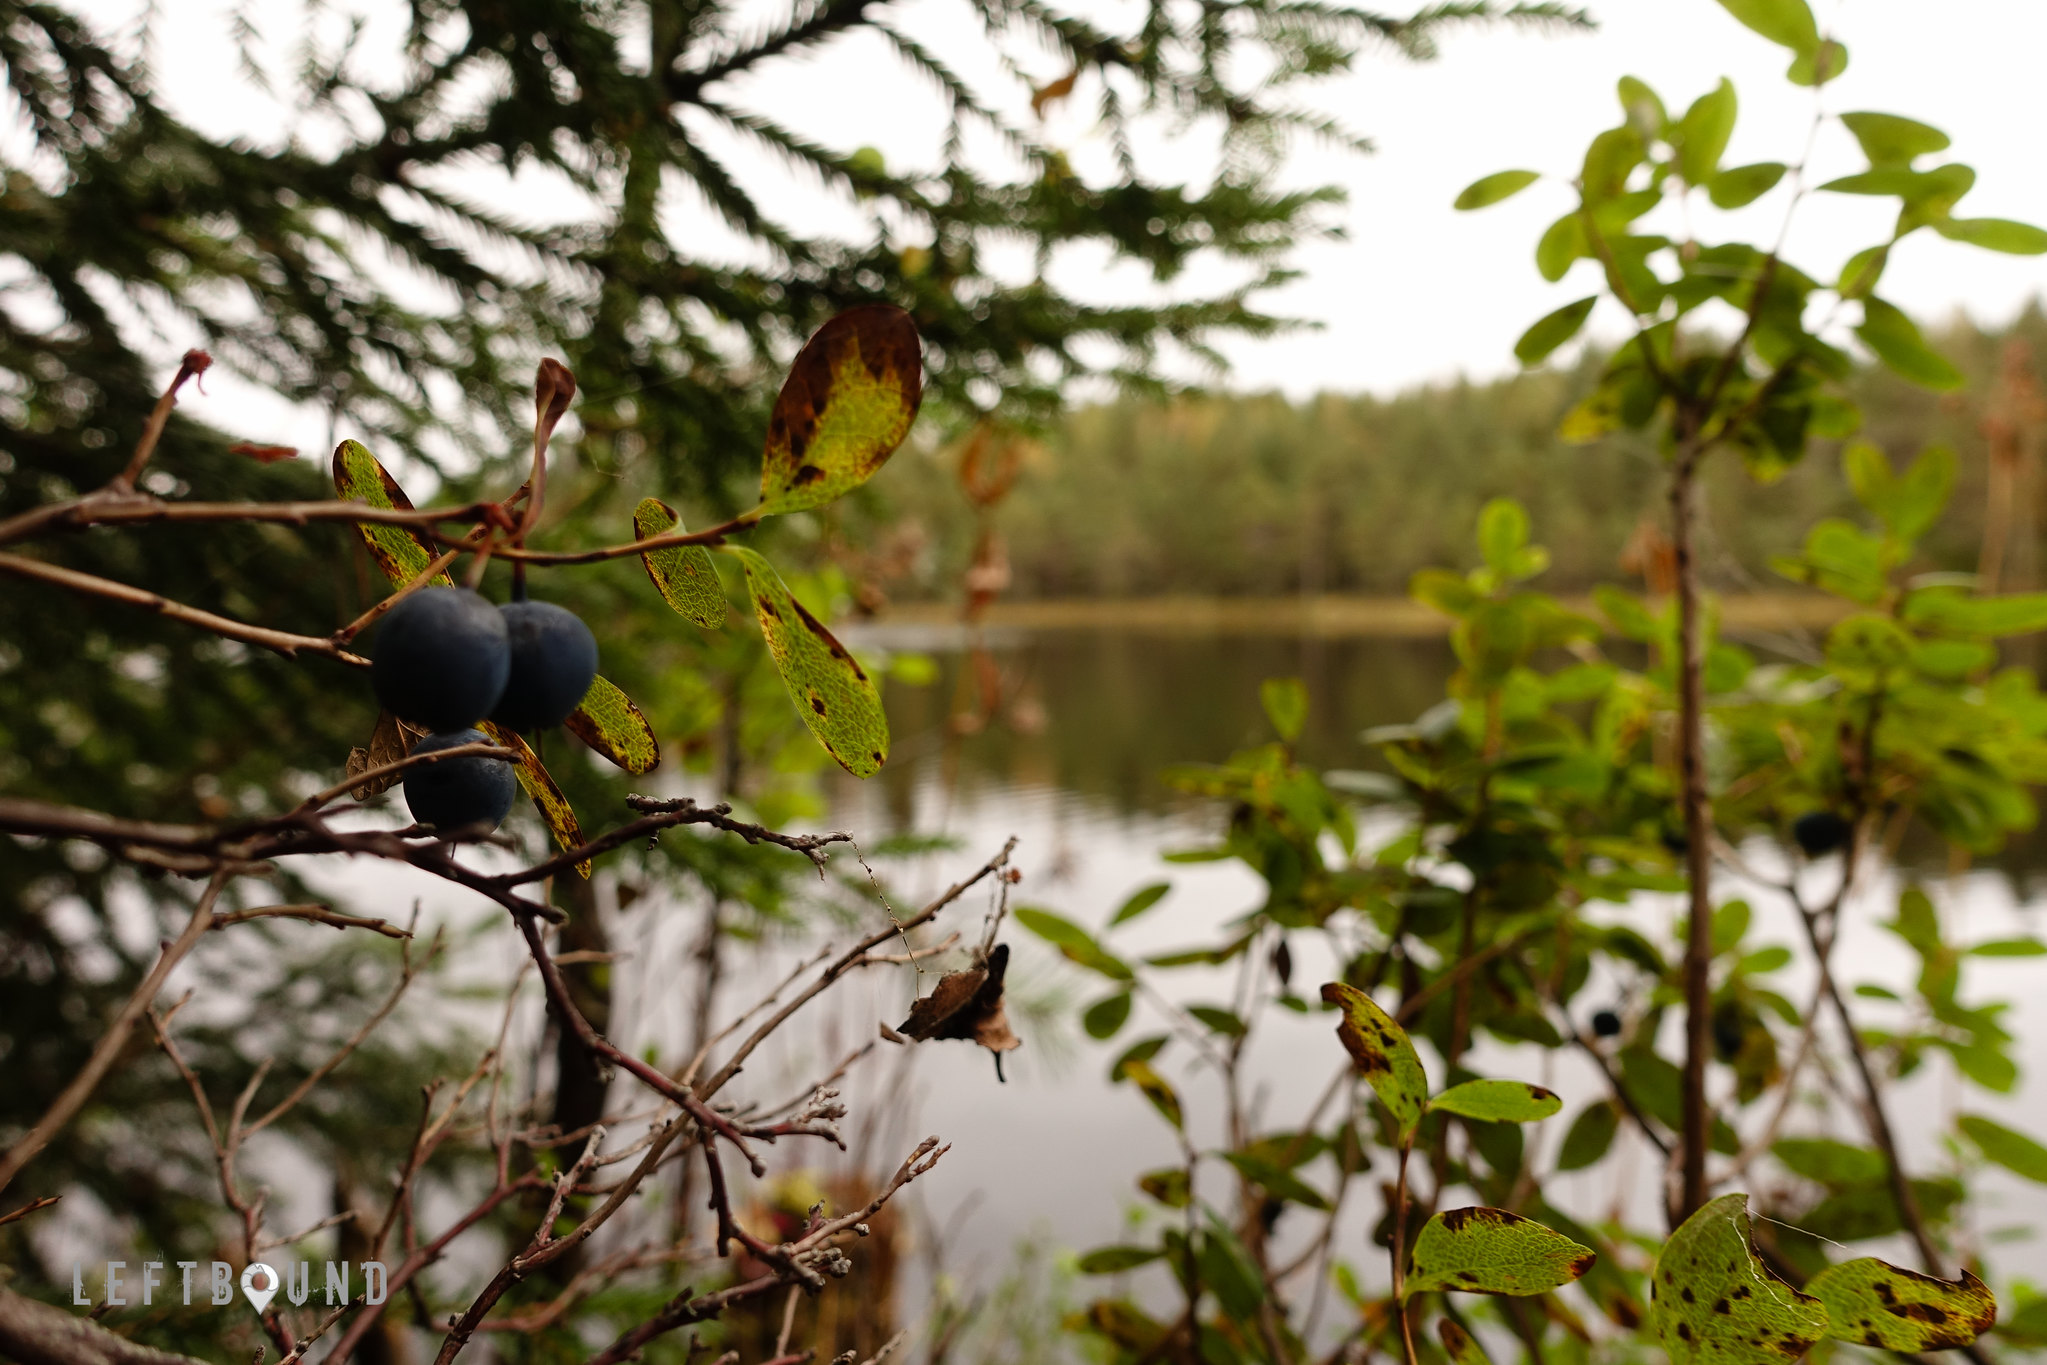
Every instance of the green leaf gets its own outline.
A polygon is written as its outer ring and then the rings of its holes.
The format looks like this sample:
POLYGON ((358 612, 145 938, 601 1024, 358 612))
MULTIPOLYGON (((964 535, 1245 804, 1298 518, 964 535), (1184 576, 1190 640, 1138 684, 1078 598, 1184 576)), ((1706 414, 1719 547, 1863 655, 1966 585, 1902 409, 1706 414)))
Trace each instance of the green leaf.
POLYGON ((1019 924, 1056 948, 1072 962, 1114 979, 1127 981, 1135 978, 1129 966, 1102 948, 1092 935, 1075 923, 1051 912, 1033 907, 1024 907, 1015 911, 1014 916, 1019 924))
POLYGON ((1308 710, 1308 697, 1305 685, 1298 677, 1267 678, 1260 685, 1260 698, 1266 716, 1282 740, 1288 743, 1298 740, 1304 728, 1308 710))
POLYGON ((1128 1019, 1132 1008, 1131 992, 1125 991, 1101 999, 1087 1009, 1082 1016, 1083 1026, 1090 1037, 1104 1041, 1117 1033, 1128 1019))
POLYGON ((1888 1167, 1880 1152, 1836 1140, 1820 1138, 1785 1138, 1772 1145, 1771 1154, 1791 1172, 1835 1190, 1872 1185, 1886 1180, 1888 1167))
POLYGON ((1776 186, 1788 169, 1781 163, 1767 162, 1747 165, 1721 171, 1711 177, 1706 186, 1710 200, 1717 208, 1734 209, 1746 206, 1776 186))
POLYGON ((1614 1101, 1604 1100, 1590 1105, 1575 1118, 1568 1130, 1558 1155, 1557 1166, 1560 1171, 1580 1170, 1594 1165, 1604 1157, 1617 1134, 1619 1123, 1619 1107, 1614 1101))
POLYGON ((1520 503, 1512 498, 1495 498, 1488 501, 1481 510, 1477 525, 1477 544, 1489 568, 1504 576, 1516 567, 1530 534, 1529 517, 1520 503))
POLYGON ((1186 1007, 1188 1014, 1213 1031, 1232 1037, 1243 1037, 1247 1030, 1243 1021, 1232 1011, 1219 1007, 1203 1005, 1190 1005, 1186 1007))
POLYGON ((889 743, 887 718, 875 683, 834 636, 793 597, 770 562, 748 547, 727 545, 721 549, 739 559, 767 647, 799 714, 826 752, 855 777, 867 778, 878 772, 885 761, 889 743))
POLYGON ((2047 955, 2047 944, 2033 938, 2013 938, 1988 941, 1971 946, 1966 951, 1975 956, 1998 958, 2031 957, 2047 955))
POLYGON ((2047 1185, 2047 1148, 2032 1138, 1980 1115, 1966 1114, 1959 1118, 1958 1127, 1982 1152, 1987 1159, 2031 1181, 2047 1185))
POLYGON ((847 310, 824 324, 797 354, 771 413, 763 460, 760 514, 785 513, 825 505, 864 482, 878 470, 906 436, 921 404, 921 342, 909 313, 891 304, 870 304, 847 310))
POLYGON ((1169 882, 1159 882, 1147 886, 1132 894, 1112 916, 1108 924, 1112 927, 1140 916, 1157 904, 1172 889, 1169 882))
POLYGON ((1740 22, 1762 36, 1798 54, 1810 53, 1819 46, 1820 38, 1812 10, 1805 0, 1720 0, 1721 6, 1740 22))
MULTIPOLYGON (((720 629, 727 620, 728 604, 709 550, 702 546, 678 546, 642 553, 643 566, 662 597, 675 611, 706 629, 720 629)), ((657 499, 647 497, 634 510, 635 539, 644 540, 680 528, 680 520, 674 509, 657 499)))
POLYGON ((1888 259, 1889 245, 1885 244, 1864 249, 1853 256, 1844 264, 1836 286, 1837 292, 1845 299, 1862 299, 1867 297, 1880 281, 1888 259))
POLYGON ((1138 1178, 1138 1187, 1152 1199, 1169 1208, 1185 1208, 1191 1201, 1191 1187, 1187 1171, 1182 1168, 1173 1167, 1146 1172, 1138 1178))
POLYGON ((1438 1333, 1451 1365, 1492 1365, 1478 1342, 1463 1328, 1447 1316, 1439 1320, 1438 1333))
POLYGON ((1578 211, 1572 211, 1553 222, 1539 240, 1535 255, 1539 272, 1545 280, 1553 283, 1561 280, 1578 258, 1591 255, 1585 234, 1583 221, 1578 211))
POLYGON ((1964 597, 1945 591, 1920 591, 1907 596, 1901 614, 1909 624, 1940 629, 1966 635, 2003 636, 2033 633, 2047 628, 2047 593, 2028 593, 1986 597, 1964 597))
POLYGON ((1511 197, 1540 179, 1540 172, 1524 170, 1509 170, 1488 175, 1469 185, 1457 196, 1453 206, 1457 211, 1469 211, 1490 206, 1511 197))
POLYGON ((1858 336, 1885 365, 1903 378, 1927 388, 1943 391, 1959 388, 1964 381, 1960 372, 1925 341, 1916 324, 1900 310, 1880 299, 1869 297, 1863 301, 1864 321, 1855 329, 1858 336))
POLYGON ((2039 255, 2047 252, 2047 231, 2032 225, 2011 220, 1992 218, 1948 219, 1937 221, 1932 225, 1939 234, 1952 240, 1998 252, 2017 255, 2039 255))
POLYGON ((1405 1287, 1407 1297, 1423 1292, 1452 1290, 1520 1297, 1544 1293, 1580 1278, 1595 1263, 1595 1252, 1538 1222, 1499 1209, 1474 1206, 1433 1215, 1416 1238, 1405 1287))
POLYGON ((1554 1093, 1540 1086, 1516 1081, 1485 1079, 1466 1082, 1449 1088, 1430 1101, 1428 1108, 1483 1121, 1522 1123, 1541 1120, 1558 1112, 1563 1102, 1554 1093))
MULTIPOLYGON (((331 471, 339 499, 359 502, 375 509, 411 510, 413 505, 400 486, 368 449, 356 440, 344 440, 336 446, 331 471)), ((425 542, 408 528, 357 523, 356 529, 377 567, 395 587, 411 582, 437 557, 425 542)), ((444 573, 432 580, 435 585, 452 585, 452 580, 444 573)))
POLYGON ((584 744, 630 774, 641 775, 654 769, 660 761, 659 745, 644 715, 624 692, 600 675, 595 678, 578 708, 564 722, 565 727, 584 744))
POLYGON ((1643 140, 1632 127, 1624 125, 1599 133, 1589 145, 1584 161, 1580 181, 1583 198, 1587 204, 1597 204, 1624 194, 1628 177, 1641 162, 1645 151, 1643 140))
POLYGON ((1365 993, 1343 982, 1324 983, 1320 997, 1343 1012, 1337 1035, 1361 1073, 1393 1116, 1403 1141, 1411 1137, 1427 1104, 1427 1076, 1406 1032, 1365 993))
POLYGON ((1667 112, 1659 96, 1644 82, 1634 76, 1623 76, 1618 80, 1617 91, 1619 102, 1630 126, 1646 140, 1662 136, 1668 119, 1667 112))
POLYGON ((1595 294, 1561 307, 1532 324, 1515 344, 1514 353, 1523 366, 1534 366, 1573 338, 1582 328, 1598 299, 1595 294))
POLYGON ((1274 1197, 1321 1211, 1328 1211, 1332 1206, 1326 1197, 1281 1165, 1250 1151, 1223 1152, 1222 1157, 1250 1180, 1261 1186, 1274 1197))
POLYGON ((1787 72, 1787 79, 1793 84, 1806 87, 1822 85, 1844 73, 1848 65, 1848 51, 1844 45, 1835 40, 1823 40, 1811 52, 1802 52, 1795 57, 1787 72))
POLYGON ((1180 1100, 1174 1088, 1152 1068, 1148 1061, 1126 1059, 1120 1066, 1122 1077, 1134 1083, 1157 1110, 1176 1129, 1184 1128, 1184 1115, 1180 1100))
POLYGON ((1079 1258, 1077 1266, 1081 1273, 1089 1275, 1102 1275, 1123 1273, 1161 1259, 1165 1253, 1160 1248, 1119 1245, 1095 1249, 1079 1258))
POLYGON ((1951 1282, 1893 1266, 1874 1258, 1862 1258, 1827 1267, 1809 1280, 1805 1290, 1824 1305, 1830 1322, 1827 1335, 1846 1341, 1901 1352, 1935 1351, 1967 1346, 1996 1322, 1997 1304, 1990 1290, 1965 1268, 1960 1280, 1951 1282))
POLYGON ((1225 1313, 1239 1323, 1255 1323, 1267 1301, 1265 1280, 1248 1251, 1232 1231, 1210 1211, 1197 1246, 1196 1265, 1201 1283, 1213 1294, 1225 1313))
POLYGON ((1650 1329, 1676 1365, 1749 1365, 1768 1360, 1797 1361, 1827 1332, 1828 1316, 1820 1301, 1787 1285, 1769 1272, 1752 1246, 1746 1193, 1725 1195, 1704 1205, 1672 1233, 1656 1260, 1651 1282, 1650 1329))
POLYGON ((1706 186, 1714 178, 1737 119, 1738 101, 1733 84, 1724 77, 1715 89, 1695 101, 1680 122, 1676 138, 1678 173, 1688 185, 1706 186))
POLYGON ((1877 169, 1908 168, 1917 157, 1945 150, 1951 145, 1949 137, 1939 130, 1918 121, 1894 115, 1871 112, 1849 112, 1841 115, 1841 120, 1856 139, 1872 167, 1877 169))

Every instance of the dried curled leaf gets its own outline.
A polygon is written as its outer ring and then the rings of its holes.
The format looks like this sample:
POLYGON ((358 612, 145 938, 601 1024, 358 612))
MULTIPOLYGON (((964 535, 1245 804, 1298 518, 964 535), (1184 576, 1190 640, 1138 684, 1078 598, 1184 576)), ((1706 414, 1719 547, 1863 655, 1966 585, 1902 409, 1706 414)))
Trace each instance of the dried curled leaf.
POLYGON ((1407 1033, 1365 993, 1343 982, 1330 982, 1321 987, 1321 999, 1343 1011, 1337 1034, 1361 1073, 1393 1115, 1403 1139, 1413 1134, 1427 1104, 1427 1077, 1407 1033))
POLYGON ((763 458, 761 514, 786 513, 827 504, 872 477, 907 435, 921 401, 921 341, 909 314, 893 305, 877 304, 853 308, 831 319, 812 336, 795 359, 772 412, 763 458))
POLYGON ((1442 1290, 1527 1297, 1547 1292, 1584 1275, 1597 1260, 1594 1251, 1538 1222, 1497 1208, 1475 1207, 1445 1211, 1432 1216, 1415 1240, 1405 1287, 1407 1295, 1442 1290))
POLYGON ((1004 981, 1009 954, 1008 944, 997 945, 985 960, 966 969, 945 974, 930 994, 915 1001, 908 1017, 896 1030, 911 1038, 922 1040, 965 1040, 975 1042, 995 1055, 999 1078, 1002 1053, 1021 1047, 1021 1040, 1012 1032, 1006 1017, 1004 981))
POLYGON ((837 762, 856 777, 872 777, 885 762, 889 743, 887 718, 876 685, 829 630, 796 601, 771 564, 756 552, 742 546, 725 546, 724 551, 738 558, 771 656, 799 712, 816 739, 837 762))
MULTIPOLYGON (((670 606, 680 614, 706 629, 722 628, 727 618, 728 606, 711 554, 704 546, 679 546, 647 552, 640 557, 652 581, 670 606)), ((638 506, 634 515, 635 538, 643 540, 680 528, 680 518, 673 508, 655 498, 646 498, 638 506)))
POLYGON ((639 775, 651 771, 660 761, 659 744, 642 712, 618 687, 600 675, 595 678, 581 703, 563 725, 587 746, 630 774, 639 775))
MULTIPOLYGON (((429 732, 401 720, 389 712, 380 712, 368 746, 351 749, 346 761, 345 774, 352 777, 374 768, 397 762, 408 756, 417 740, 429 732)), ((403 774, 391 774, 372 779, 350 789, 351 797, 360 803, 386 791, 403 780, 403 774)))
POLYGON ((1861 1258, 1829 1267, 1809 1280, 1805 1290, 1823 1304, 1830 1320, 1827 1336, 1874 1347, 1909 1353, 1965 1347, 1995 1324, 1997 1303, 1989 1288, 1968 1271, 1952 1282, 1893 1266, 1875 1258, 1861 1258))
MULTIPOLYGON (((381 509, 411 510, 414 506, 400 486, 368 449, 354 440, 343 440, 336 448, 333 460, 333 478, 339 498, 381 509)), ((357 524, 358 531, 376 565, 394 585, 401 586, 412 581, 435 557, 424 541, 407 528, 385 525, 357 524)), ((433 580, 438 586, 453 583, 444 572, 433 580)))
POLYGON ((229 453, 244 456, 265 464, 296 458, 299 451, 294 447, 281 445, 245 442, 237 442, 229 446, 229 453))
POLYGON ((1652 1272, 1650 1326, 1675 1365, 1754 1365, 1758 1362, 1799 1360, 1828 1330, 1829 1314, 1821 1301, 1784 1283, 1769 1271, 1753 1248, 1746 1194, 1734 1193, 1710 1201, 1685 1221, 1668 1239, 1652 1272))
MULTIPOLYGON (((536 755, 520 736, 485 719, 477 726, 497 744, 513 749, 517 754, 515 774, 521 787, 533 802, 557 844, 564 851, 575 849, 585 842, 572 807, 536 755)), ((586 859, 576 864, 576 871, 586 879, 591 875, 591 862, 586 859)))

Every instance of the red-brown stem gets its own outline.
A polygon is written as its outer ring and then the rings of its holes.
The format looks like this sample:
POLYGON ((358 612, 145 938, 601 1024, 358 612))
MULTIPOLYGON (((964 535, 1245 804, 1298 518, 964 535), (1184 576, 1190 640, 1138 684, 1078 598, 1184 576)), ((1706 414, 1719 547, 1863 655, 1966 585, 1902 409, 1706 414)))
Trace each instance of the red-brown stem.
POLYGON ((1409 1202, 1407 1169, 1413 1142, 1411 1133, 1404 1139, 1399 1152, 1391 1246, 1392 1292, 1401 1331, 1406 1365, 1418 1365, 1405 1289, 1406 1230, 1409 1202))
POLYGON ((194 349, 185 353, 178 371, 155 405, 128 465, 113 483, 116 487, 131 488, 153 454, 175 406, 177 393, 186 381, 204 372, 213 363, 210 355, 202 350, 194 349))
POLYGON ((1710 1028, 1711 905, 1710 892, 1711 810, 1704 768, 1702 635, 1694 533, 1695 477, 1701 450, 1688 432, 1674 466, 1669 493, 1678 606, 1679 760, 1680 802, 1685 827, 1689 922, 1681 982, 1685 1001, 1686 1051, 1682 1075, 1680 1188, 1669 1217, 1673 1228, 1706 1202, 1707 1194, 1706 1157, 1712 1123, 1706 1097, 1706 1074, 1711 1045, 1710 1028))

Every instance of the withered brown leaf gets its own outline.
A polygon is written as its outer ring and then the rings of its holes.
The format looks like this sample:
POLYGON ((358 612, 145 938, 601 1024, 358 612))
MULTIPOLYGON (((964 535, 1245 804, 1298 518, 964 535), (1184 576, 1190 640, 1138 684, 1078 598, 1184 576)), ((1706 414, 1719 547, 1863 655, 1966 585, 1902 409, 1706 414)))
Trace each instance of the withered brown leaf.
POLYGON ((931 993, 915 1001, 908 1018, 897 1028, 900 1033, 918 1040, 971 1040, 990 1051, 995 1057, 998 1080, 1003 1080, 1001 1054, 1022 1046, 1007 1022, 1003 985, 1009 953, 1007 944, 997 945, 986 959, 965 969, 945 974, 931 993))
MULTIPOLYGON (((374 768, 399 761, 408 756, 416 742, 428 732, 403 722, 389 712, 381 712, 367 748, 358 747, 351 750, 346 761, 345 774, 352 777, 374 768)), ((349 793, 356 801, 365 801, 389 789, 403 779, 401 775, 386 775, 351 788, 349 793)))

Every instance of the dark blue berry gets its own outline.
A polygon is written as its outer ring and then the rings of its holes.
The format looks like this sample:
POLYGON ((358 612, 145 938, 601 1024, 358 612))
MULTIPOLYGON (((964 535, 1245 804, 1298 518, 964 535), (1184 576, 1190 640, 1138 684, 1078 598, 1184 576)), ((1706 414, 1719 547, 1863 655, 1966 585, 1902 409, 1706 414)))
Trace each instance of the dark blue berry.
POLYGON ((1595 1035, 1605 1038, 1618 1036, 1622 1029, 1622 1020, 1616 1012, 1610 1009, 1603 1009, 1594 1013, 1591 1019, 1592 1028, 1595 1035))
POLYGON ((1852 824, 1844 817, 1830 810, 1819 810, 1800 816, 1792 826, 1793 838, 1808 857, 1819 857, 1843 847, 1848 842, 1853 830, 1852 824))
MULTIPOLYGON (((415 820, 445 832, 485 823, 494 830, 510 811, 518 785, 511 762, 483 756, 466 756, 421 766, 407 773, 403 785, 406 802, 415 820)), ((489 737, 477 729, 428 736, 415 746, 413 754, 429 753, 459 745, 489 741, 489 737)))
POLYGON ((598 646, 589 628, 573 613, 549 602, 515 601, 499 609, 509 637, 510 676, 491 718, 504 727, 519 732, 531 732, 560 724, 580 705, 597 673, 598 646))
POLYGON ((449 587, 430 587, 399 601, 377 627, 371 681, 380 704, 393 715, 436 732, 462 731, 490 714, 504 692, 512 665, 506 625, 497 608, 473 591, 449 587))

